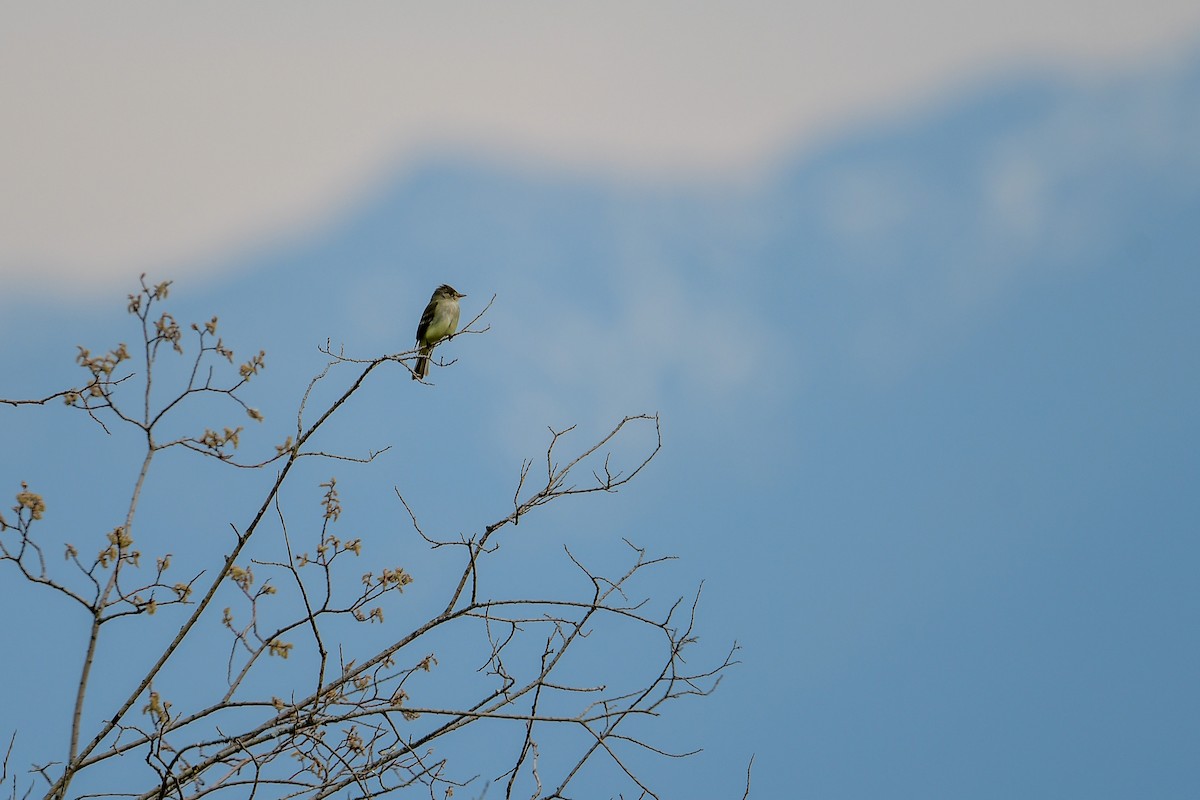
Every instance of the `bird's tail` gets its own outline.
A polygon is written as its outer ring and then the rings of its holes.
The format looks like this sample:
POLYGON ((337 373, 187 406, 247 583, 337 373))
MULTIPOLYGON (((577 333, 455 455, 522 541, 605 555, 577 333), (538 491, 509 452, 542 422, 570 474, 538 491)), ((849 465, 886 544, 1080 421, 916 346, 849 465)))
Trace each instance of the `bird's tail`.
POLYGON ((415 364, 412 377, 415 380, 424 380, 428 372, 429 364, 429 354, 430 350, 422 349, 421 354, 418 358, 415 364))

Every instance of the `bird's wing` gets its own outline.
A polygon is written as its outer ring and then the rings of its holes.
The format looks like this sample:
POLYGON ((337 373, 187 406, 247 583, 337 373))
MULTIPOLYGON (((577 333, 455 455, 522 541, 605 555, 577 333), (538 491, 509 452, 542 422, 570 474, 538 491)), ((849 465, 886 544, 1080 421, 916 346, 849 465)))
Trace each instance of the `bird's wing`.
POLYGON ((426 307, 420 320, 416 333, 416 343, 419 345, 424 344, 424 338, 427 331, 433 320, 437 303, 437 298, 435 294, 426 307))

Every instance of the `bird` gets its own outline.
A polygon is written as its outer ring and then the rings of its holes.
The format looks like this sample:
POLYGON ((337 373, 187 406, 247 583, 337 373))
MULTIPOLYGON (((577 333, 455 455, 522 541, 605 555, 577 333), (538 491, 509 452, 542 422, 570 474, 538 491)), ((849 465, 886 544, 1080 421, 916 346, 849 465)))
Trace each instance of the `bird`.
POLYGON ((434 347, 442 340, 454 334, 458 326, 460 315, 459 299, 467 296, 458 292, 448 284, 443 284, 434 291, 423 313, 416 331, 416 344, 421 349, 412 374, 413 380, 424 380, 428 371, 430 356, 434 347))

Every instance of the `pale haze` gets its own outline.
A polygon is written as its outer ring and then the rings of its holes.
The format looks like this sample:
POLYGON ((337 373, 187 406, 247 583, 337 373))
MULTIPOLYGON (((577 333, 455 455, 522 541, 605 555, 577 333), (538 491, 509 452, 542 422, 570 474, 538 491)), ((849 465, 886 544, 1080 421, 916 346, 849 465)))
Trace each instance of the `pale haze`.
POLYGON ((188 271, 321 220, 425 155, 471 153, 643 179, 727 179, 761 170, 786 150, 819 143, 854 123, 1013 69, 1053 67, 1083 73, 1123 62, 1164 60, 1197 37, 1200 6, 1194 3, 1018 2, 983 4, 929 0, 905 4, 862 0, 822 5, 775 2, 566 5, 552 3, 421 5, 372 2, 349 5, 215 2, 192 6, 129 2, 83 5, 54 2, 0 5, 0 183, 0 274, 10 287, 31 288, 49 275, 80 291, 146 270, 188 271))

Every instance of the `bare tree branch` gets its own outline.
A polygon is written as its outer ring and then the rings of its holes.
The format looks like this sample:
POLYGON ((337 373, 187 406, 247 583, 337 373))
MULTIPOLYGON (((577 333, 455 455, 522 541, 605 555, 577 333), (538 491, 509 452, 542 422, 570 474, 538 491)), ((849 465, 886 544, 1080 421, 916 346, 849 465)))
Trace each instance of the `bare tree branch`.
MULTIPOLYGON (((65 760, 34 763, 29 773, 47 781, 43 797, 178 798, 370 798, 407 791, 442 799, 490 774, 506 796, 561 797, 597 761, 604 761, 641 797, 659 797, 651 777, 634 770, 631 753, 670 761, 695 755, 646 738, 644 724, 663 715, 672 702, 711 694, 735 659, 737 645, 704 667, 693 667, 699 597, 656 598, 654 573, 673 561, 625 541, 627 564, 615 573, 593 569, 565 547, 561 568, 574 587, 557 593, 533 591, 508 569, 498 549, 505 531, 544 506, 571 496, 617 492, 640 474, 663 447, 657 414, 627 415, 596 440, 568 450, 579 435, 575 426, 550 431, 543 458, 520 464, 511 507, 473 531, 449 539, 425 532, 409 499, 394 489, 419 546, 454 565, 429 617, 414 616, 402 595, 415 578, 404 565, 358 565, 376 536, 339 534, 342 502, 336 477, 320 484, 320 515, 314 521, 287 509, 283 492, 301 458, 370 465, 388 446, 348 456, 316 438, 386 364, 399 364, 411 372, 417 349, 360 359, 326 344, 319 349, 327 358, 295 403, 295 431, 272 452, 242 457, 242 425, 196 431, 188 412, 200 400, 222 402, 240 419, 264 419, 241 394, 267 368, 264 351, 239 363, 218 333, 218 317, 186 329, 163 309, 172 283, 149 284, 144 277, 126 305, 142 336, 137 349, 121 344, 99 355, 81 346, 76 360, 87 376, 82 389, 65 389, 36 400, 0 400, 13 409, 57 401, 87 414, 111 434, 130 432, 144 448, 121 524, 105 533, 93 558, 65 544, 65 573, 47 561, 46 499, 22 483, 10 520, 0 514, 0 565, 87 614, 65 760), (144 557, 137 537, 150 474, 166 468, 155 456, 166 450, 232 465, 231 477, 273 468, 274 474, 214 559, 173 582, 171 553, 144 557), (127 687, 99 687, 94 675, 111 622, 138 624, 159 612, 174 615, 160 648, 121 664, 127 687), (224 632, 228 648, 186 649, 226 678, 219 691, 178 689, 182 652, 207 629, 224 632), (502 746, 483 754, 472 743, 473 731, 508 728, 502 746), (629 648, 629 663, 614 675, 590 667, 616 648, 629 648), (632 459, 616 456, 627 437, 640 435, 646 449, 632 459), (339 381, 339 387, 319 405, 316 389, 339 381), (162 435, 167 421, 192 433, 162 435), (162 366, 170 357, 184 359, 171 373, 162 366), (103 714, 85 714, 92 705, 107 707, 103 714)), ((10 768, 15 731, 0 766, 0 780, 14 800, 35 792, 30 778, 23 792, 10 768)), ((488 332, 480 324, 496 296, 454 337, 488 332)))

